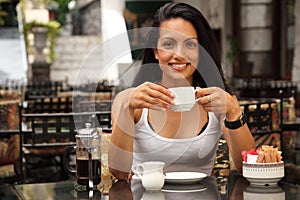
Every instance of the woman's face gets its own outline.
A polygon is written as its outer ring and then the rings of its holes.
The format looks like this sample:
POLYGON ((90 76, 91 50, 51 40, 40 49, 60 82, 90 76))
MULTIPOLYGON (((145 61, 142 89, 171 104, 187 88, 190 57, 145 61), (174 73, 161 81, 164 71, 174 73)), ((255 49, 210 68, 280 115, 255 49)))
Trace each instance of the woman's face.
POLYGON ((192 84, 192 76, 195 70, 198 63, 199 55, 199 46, 198 42, 197 33, 194 27, 190 22, 185 20, 182 18, 175 18, 162 22, 160 26, 160 34, 158 40, 157 48, 155 51, 155 57, 158 61, 161 69, 163 73, 162 81, 167 84, 172 82, 176 82, 179 84, 184 81, 188 84, 192 84))

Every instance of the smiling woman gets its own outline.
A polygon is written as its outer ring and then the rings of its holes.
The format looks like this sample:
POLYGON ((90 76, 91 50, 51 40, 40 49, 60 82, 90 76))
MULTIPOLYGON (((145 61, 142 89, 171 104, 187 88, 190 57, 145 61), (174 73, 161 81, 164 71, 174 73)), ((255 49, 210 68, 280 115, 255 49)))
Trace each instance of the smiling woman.
POLYGON ((237 126, 226 126, 226 124, 237 124, 236 122, 242 115, 242 111, 236 97, 224 80, 220 58, 220 52, 212 30, 206 20, 198 10, 186 3, 167 3, 159 9, 156 13, 152 27, 146 38, 146 44, 142 64, 132 87, 121 92, 115 97, 112 108, 113 127, 109 152, 109 164, 112 174, 118 179, 125 179, 130 172, 135 172, 137 166, 141 163, 149 161, 159 161, 165 163, 164 172, 197 172, 211 175, 220 138, 223 133, 229 147, 235 165, 240 171, 242 163, 241 151, 254 148, 254 142, 247 124, 241 124, 237 126), (175 110, 171 109, 175 104, 175 95, 170 88, 189 87, 193 88, 197 102, 190 110, 175 110), (227 121, 224 127, 224 117, 227 121))

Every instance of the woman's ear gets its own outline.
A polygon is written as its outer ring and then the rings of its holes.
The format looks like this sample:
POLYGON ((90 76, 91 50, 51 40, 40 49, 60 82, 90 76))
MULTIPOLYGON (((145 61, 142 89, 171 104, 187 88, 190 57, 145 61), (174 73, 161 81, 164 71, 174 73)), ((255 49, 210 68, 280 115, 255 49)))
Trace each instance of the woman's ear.
POLYGON ((155 60, 156 58, 158 61, 158 53, 156 48, 154 49, 153 50, 155 56, 155 60))

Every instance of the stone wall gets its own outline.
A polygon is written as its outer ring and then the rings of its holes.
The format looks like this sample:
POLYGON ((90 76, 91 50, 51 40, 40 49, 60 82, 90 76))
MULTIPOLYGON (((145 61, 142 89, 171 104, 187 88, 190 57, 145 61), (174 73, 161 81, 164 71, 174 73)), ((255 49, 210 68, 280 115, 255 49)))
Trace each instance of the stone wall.
MULTIPOLYGON (((59 37, 56 49, 57 57, 54 63, 51 65, 50 80, 56 81, 67 80, 69 84, 74 85, 77 80, 77 77, 80 70, 82 70, 81 67, 85 61, 88 56, 92 51, 101 41, 101 36, 66 36, 64 37, 59 37)), ((86 76, 85 74, 86 79, 80 81, 86 82, 91 79, 95 79, 95 68, 85 70, 86 76)), ((95 60, 94 63, 100 62, 95 60)))

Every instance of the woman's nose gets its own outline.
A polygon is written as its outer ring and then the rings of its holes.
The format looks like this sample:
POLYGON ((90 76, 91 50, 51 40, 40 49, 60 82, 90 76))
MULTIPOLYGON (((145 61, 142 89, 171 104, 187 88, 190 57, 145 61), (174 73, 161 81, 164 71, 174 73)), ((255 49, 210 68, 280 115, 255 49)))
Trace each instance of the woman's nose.
POLYGON ((184 58, 185 56, 185 52, 183 47, 178 46, 178 47, 174 49, 173 53, 173 57, 184 58))

